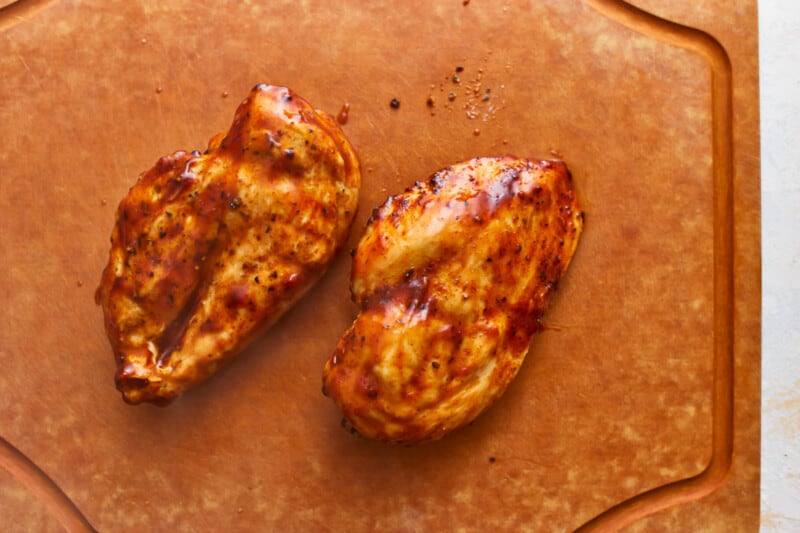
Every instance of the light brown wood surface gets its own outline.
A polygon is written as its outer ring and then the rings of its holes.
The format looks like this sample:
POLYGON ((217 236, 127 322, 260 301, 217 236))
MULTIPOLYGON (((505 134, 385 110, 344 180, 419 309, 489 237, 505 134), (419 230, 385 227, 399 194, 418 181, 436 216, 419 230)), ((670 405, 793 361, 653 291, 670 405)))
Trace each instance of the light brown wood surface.
POLYGON ((4 531, 58 531, 63 523, 83 527, 76 510, 100 531, 559 531, 626 528, 630 531, 756 531, 758 526, 760 366, 759 164, 756 0, 681 2, 638 0, 642 13, 614 0, 294 2, 87 1, 18 2, 0 11, 0 277, 0 435, 43 471, 38 474, 8 448, 0 457, 0 524, 4 531), (288 86, 333 116, 350 103, 345 132, 360 156, 365 181, 348 249, 356 244, 373 206, 450 163, 488 154, 563 159, 569 164, 586 214, 586 232, 519 375, 502 400, 470 426, 434 444, 408 448, 363 441, 342 430, 335 405, 321 394, 321 367, 355 314, 348 290, 350 256, 343 252, 321 282, 268 333, 213 379, 166 408, 124 405, 113 384, 114 363, 93 293, 105 263, 116 204, 141 173, 174 149, 203 149, 210 136, 228 128, 238 102, 259 82, 288 86))

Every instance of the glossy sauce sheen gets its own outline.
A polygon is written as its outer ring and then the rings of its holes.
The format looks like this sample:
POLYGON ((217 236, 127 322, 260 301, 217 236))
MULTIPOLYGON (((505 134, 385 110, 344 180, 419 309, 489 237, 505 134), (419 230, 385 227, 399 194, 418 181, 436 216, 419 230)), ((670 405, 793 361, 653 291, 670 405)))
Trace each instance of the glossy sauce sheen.
POLYGON ((315 109, 288 89, 258 84, 238 107, 230 130, 211 139, 206 153, 179 151, 159 159, 153 168, 141 175, 118 207, 109 256, 95 299, 103 307, 106 330, 117 360, 116 385, 128 403, 166 403, 212 375, 252 339, 275 322, 323 274, 345 241, 356 210, 361 171, 355 152, 333 118, 315 109))
POLYGON ((361 311, 324 367, 323 390, 341 406, 346 424, 363 436, 400 443, 416 443, 437 439, 470 422, 501 396, 517 373, 552 293, 573 257, 583 226, 583 217, 565 163, 501 157, 475 159, 449 167, 387 201, 374 211, 354 255, 351 282, 352 297, 361 311))

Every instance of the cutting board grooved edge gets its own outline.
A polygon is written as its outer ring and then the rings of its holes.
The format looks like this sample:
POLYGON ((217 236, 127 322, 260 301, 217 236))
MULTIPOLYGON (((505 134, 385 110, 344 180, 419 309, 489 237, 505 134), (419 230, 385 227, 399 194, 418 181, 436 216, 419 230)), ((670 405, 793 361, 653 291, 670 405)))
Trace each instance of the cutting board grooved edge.
POLYGON ((65 529, 71 532, 93 532, 93 528, 77 507, 52 479, 40 468, 9 442, 0 435, 0 466, 7 471, 21 484, 40 501, 65 529))
POLYGON ((709 64, 711 71, 711 101, 714 198, 714 253, 714 325, 711 459, 705 469, 695 476, 666 484, 637 495, 610 508, 580 527, 577 531, 616 531, 662 510, 702 498, 714 492, 723 485, 730 472, 733 458, 733 406, 734 402, 733 379, 733 311, 734 307, 733 278, 733 182, 732 67, 730 59, 723 46, 708 33, 661 18, 621 0, 586 0, 594 9, 633 30, 671 45, 677 46, 702 56, 709 64))
POLYGON ((18 0, 1 8, 0 9, 0 33, 17 24, 28 20, 37 14, 38 12, 56 2, 56 0, 18 0))

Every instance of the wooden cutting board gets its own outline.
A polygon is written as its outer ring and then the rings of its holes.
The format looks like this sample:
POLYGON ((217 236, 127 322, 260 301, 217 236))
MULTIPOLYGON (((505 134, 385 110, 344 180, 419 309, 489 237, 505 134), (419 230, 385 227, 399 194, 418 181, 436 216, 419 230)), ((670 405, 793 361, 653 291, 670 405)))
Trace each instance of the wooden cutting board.
POLYGON ((108 531, 569 531, 577 528, 640 531, 754 531, 758 528, 760 367, 759 156, 756 0, 635 1, 644 12, 616 0, 266 1, 229 2, 87 0, 12 3, 0 12, 0 352, 0 467, 0 522, 4 531, 57 531, 62 523, 108 531), (227 128, 240 99, 258 82, 289 86, 317 107, 336 115, 346 102, 351 106, 344 130, 360 154, 365 180, 349 247, 356 245, 372 207, 446 165, 476 156, 504 154, 565 160, 571 169, 587 216, 583 240, 516 381, 501 400, 469 427, 431 445, 404 448, 362 440, 339 428, 340 412, 321 392, 321 367, 356 312, 348 293, 349 255, 343 252, 324 279, 272 329, 219 375, 166 408, 125 405, 113 385, 114 364, 93 294, 106 259, 115 207, 139 174, 174 149, 203 149, 210 136, 227 128))

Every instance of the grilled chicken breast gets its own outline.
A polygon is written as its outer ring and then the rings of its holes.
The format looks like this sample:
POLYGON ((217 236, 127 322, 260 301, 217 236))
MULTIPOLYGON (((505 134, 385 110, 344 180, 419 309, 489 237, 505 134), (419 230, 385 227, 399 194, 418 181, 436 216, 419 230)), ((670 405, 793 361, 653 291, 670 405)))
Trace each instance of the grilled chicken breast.
POLYGON ((351 292, 360 312, 324 367, 323 391, 335 400, 344 413, 344 425, 364 436, 399 443, 416 443, 435 440, 473 420, 502 395, 519 370, 551 295, 570 262, 583 227, 583 217, 565 163, 500 157, 475 159, 448 167, 375 209, 353 257, 351 292))
POLYGON ((205 153, 179 151, 160 159, 153 168, 141 175, 117 209, 109 259, 95 297, 104 310, 105 325, 117 362, 116 384, 126 402, 164 404, 212 375, 258 334, 270 326, 321 277, 346 239, 357 205, 360 171, 356 154, 334 119, 315 109, 287 88, 257 85, 237 109, 230 131, 212 138, 205 153))

